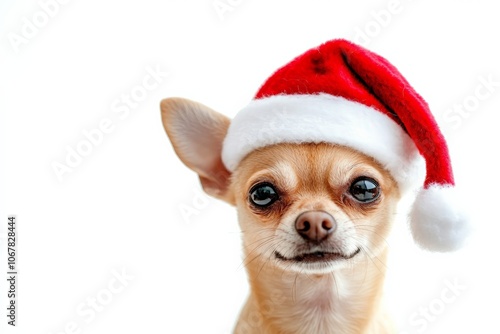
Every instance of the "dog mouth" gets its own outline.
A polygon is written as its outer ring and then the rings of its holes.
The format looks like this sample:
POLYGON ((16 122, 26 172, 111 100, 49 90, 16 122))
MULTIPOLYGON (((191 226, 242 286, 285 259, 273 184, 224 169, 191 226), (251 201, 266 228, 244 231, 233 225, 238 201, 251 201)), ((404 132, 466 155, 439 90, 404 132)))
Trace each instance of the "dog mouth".
POLYGON ((359 247, 357 250, 350 254, 346 254, 339 252, 334 252, 318 251, 310 253, 305 253, 289 258, 286 257, 276 251, 274 256, 278 259, 282 261, 287 261, 305 263, 332 262, 331 261, 347 260, 351 259, 355 256, 361 251, 359 247))

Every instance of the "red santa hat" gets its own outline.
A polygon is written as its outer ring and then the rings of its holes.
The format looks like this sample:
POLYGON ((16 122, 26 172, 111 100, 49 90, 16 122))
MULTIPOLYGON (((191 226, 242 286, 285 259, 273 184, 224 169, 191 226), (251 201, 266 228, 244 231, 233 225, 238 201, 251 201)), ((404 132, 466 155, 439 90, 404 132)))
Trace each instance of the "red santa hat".
POLYGON ((427 104, 392 64, 378 55, 345 40, 332 40, 306 52, 275 72, 264 84, 249 105, 239 112, 231 123, 223 146, 222 159, 228 171, 234 171, 241 160, 249 153, 258 148, 280 143, 330 143, 348 146, 374 158, 388 170, 397 182, 402 192, 411 189, 418 181, 421 187, 415 199, 410 215, 410 227, 415 241, 423 248, 436 251, 446 251, 458 249, 462 244, 469 229, 468 220, 458 209, 454 194, 454 178, 446 142, 427 104))

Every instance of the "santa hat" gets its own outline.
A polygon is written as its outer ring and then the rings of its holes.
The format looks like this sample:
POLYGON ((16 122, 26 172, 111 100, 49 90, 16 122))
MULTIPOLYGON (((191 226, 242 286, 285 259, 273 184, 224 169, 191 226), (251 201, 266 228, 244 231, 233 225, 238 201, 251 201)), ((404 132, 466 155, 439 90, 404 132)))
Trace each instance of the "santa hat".
POLYGON ((423 248, 436 251, 446 251, 458 249, 462 244, 469 230, 467 217, 461 213, 454 199, 454 179, 447 145, 427 104, 392 64, 378 55, 345 40, 332 40, 306 52, 275 72, 264 84, 249 105, 239 112, 232 121, 223 145, 222 158, 224 164, 229 171, 234 171, 242 159, 255 149, 279 143, 330 143, 348 146, 374 158, 393 176, 402 192, 412 188, 415 182, 419 182, 421 188, 416 196, 410 215, 410 227, 415 241, 423 248))

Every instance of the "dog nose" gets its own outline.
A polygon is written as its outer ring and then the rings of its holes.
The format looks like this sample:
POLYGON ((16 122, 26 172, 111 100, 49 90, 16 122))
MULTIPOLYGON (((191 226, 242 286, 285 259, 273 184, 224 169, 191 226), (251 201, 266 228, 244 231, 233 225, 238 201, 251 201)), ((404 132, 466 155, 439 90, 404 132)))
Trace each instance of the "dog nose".
POLYGON ((303 213, 298 216, 295 223, 295 227, 298 233, 305 239, 310 241, 319 242, 325 239, 335 230, 336 224, 335 219, 329 214, 323 211, 308 211, 303 213))

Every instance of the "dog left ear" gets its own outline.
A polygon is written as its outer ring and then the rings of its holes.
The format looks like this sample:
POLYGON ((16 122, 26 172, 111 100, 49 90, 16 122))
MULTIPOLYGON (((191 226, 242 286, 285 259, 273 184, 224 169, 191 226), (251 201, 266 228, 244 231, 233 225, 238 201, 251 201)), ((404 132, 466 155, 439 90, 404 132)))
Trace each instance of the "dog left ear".
POLYGON ((210 195, 228 202, 233 203, 228 191, 230 174, 221 161, 222 144, 227 132, 230 122, 229 118, 197 102, 181 98, 169 98, 161 101, 161 109, 163 125, 176 153, 183 163, 198 174, 204 190, 210 195))

